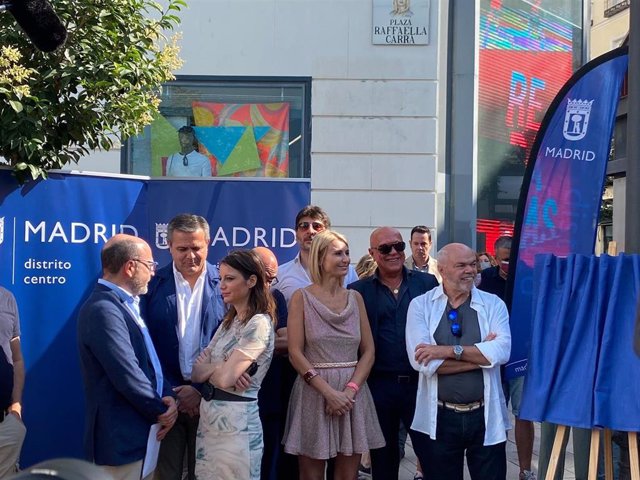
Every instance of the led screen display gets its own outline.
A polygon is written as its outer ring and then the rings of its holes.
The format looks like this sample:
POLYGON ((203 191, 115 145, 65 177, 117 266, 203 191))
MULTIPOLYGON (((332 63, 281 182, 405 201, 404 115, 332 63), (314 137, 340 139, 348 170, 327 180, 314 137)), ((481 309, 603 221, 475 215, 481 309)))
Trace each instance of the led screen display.
POLYGON ((479 29, 478 82, 478 231, 477 246, 479 251, 492 250, 492 240, 501 234, 508 234, 512 228, 525 166, 537 131, 549 105, 558 91, 580 65, 582 56, 582 0, 482 0, 479 29))

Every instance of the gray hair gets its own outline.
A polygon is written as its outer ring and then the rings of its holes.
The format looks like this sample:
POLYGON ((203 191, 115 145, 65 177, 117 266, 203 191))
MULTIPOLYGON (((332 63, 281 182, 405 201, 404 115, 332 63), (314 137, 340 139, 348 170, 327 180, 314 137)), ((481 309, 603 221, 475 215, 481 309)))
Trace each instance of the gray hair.
POLYGON ((494 246, 494 251, 499 249, 502 248, 507 249, 511 249, 512 239, 512 237, 508 236, 501 236, 495 241, 494 246))
POLYGON ((186 233, 194 233, 201 228, 204 232, 207 243, 210 239, 210 228, 208 222, 204 217, 197 215, 184 213, 176 216, 169 222, 168 229, 168 240, 171 242, 174 230, 186 233))

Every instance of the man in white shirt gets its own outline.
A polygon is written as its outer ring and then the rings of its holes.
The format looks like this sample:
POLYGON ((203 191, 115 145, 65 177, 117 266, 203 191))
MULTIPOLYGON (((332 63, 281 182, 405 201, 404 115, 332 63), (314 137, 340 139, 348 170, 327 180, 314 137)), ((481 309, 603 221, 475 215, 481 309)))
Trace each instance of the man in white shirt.
POLYGON ((178 136, 181 148, 180 151, 169 156, 166 166, 166 176, 179 177, 210 177, 212 173, 210 161, 208 157, 196 151, 195 132, 193 128, 189 126, 184 126, 178 130, 178 136))
POLYGON ((431 232, 429 228, 423 225, 418 225, 412 228, 410 235, 410 240, 411 256, 406 260, 405 265, 409 270, 415 270, 434 275, 440 284, 442 279, 437 267, 437 260, 429 255, 432 245, 432 241, 431 232))
MULTIPOLYGON (((331 224, 329 217, 319 206, 309 205, 298 212, 295 222, 296 238, 299 248, 299 253, 294 259, 280 266, 277 278, 272 287, 277 288, 284 296, 288 304, 294 292, 311 284, 311 280, 308 271, 309 254, 312 241, 316 234, 330 228, 331 224)), ((344 280, 344 286, 359 280, 354 268, 351 264, 344 280)))
POLYGON ((207 262, 208 247, 210 243, 210 231, 208 223, 202 216, 182 214, 173 218, 168 225, 168 244, 173 261, 158 271, 149 285, 149 291, 141 301, 142 311, 158 354, 166 380, 171 384, 177 396, 179 413, 177 423, 162 442, 155 478, 161 480, 182 480, 183 462, 186 451, 188 479, 193 480, 195 476, 195 441, 199 417, 200 393, 201 384, 191 384, 191 367, 199 354, 208 344, 222 320, 225 311, 219 287, 219 273, 217 267, 207 262))
POLYGON ((438 254, 438 267, 443 279, 442 285, 412 300, 408 310, 406 332, 407 353, 413 366, 420 374, 415 415, 411 428, 428 436, 421 449, 415 452, 425 468, 424 479, 445 480, 462 480, 465 452, 471 479, 502 480, 506 479, 506 431, 510 426, 500 379, 500 366, 509 360, 511 339, 507 309, 503 301, 495 295, 477 290, 474 285, 477 269, 475 252, 465 245, 454 243, 444 247, 438 254))

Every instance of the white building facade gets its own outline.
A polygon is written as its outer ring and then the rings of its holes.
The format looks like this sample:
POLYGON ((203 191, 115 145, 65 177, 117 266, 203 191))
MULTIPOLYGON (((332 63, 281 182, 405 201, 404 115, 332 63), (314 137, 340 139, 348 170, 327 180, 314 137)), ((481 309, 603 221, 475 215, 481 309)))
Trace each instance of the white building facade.
MULTIPOLYGON (((523 0, 340 0, 190 0, 188 8, 181 12, 181 57, 185 60, 175 85, 165 89, 160 112, 168 119, 163 128, 177 130, 182 124, 198 125, 198 118, 188 112, 195 92, 202 92, 202 100, 237 105, 246 102, 290 102, 291 107, 288 134, 290 168, 285 175, 311 179, 312 201, 330 214, 334 228, 349 237, 353 262, 366 252, 370 231, 379 226, 389 225, 399 228, 407 241, 410 228, 421 223, 434 229, 434 245, 441 246, 450 241, 460 241, 482 250, 513 220, 524 163, 503 173, 495 162, 500 154, 513 164, 513 145, 500 137, 505 121, 509 100, 495 100, 502 117, 485 120, 482 78, 491 73, 493 57, 482 56, 483 48, 510 53, 544 50, 543 42, 520 45, 517 38, 528 35, 543 19, 569 26, 564 38, 569 48, 581 34, 582 1, 545 0, 530 2, 523 0), (494 28, 498 32, 495 43, 482 40, 491 37, 494 28), (409 7, 409 13, 396 13, 396 8, 409 7), (483 135, 490 137, 490 146, 480 140, 483 135), (521 21, 508 25, 515 14, 521 21), (485 238, 487 228, 497 230, 485 238), (487 218, 496 224, 486 228, 487 218), (506 147, 496 150, 496 142, 506 147)), ((129 142, 122 152, 107 152, 82 160, 79 169, 161 175, 164 167, 142 158, 172 148, 152 141, 129 142)), ((552 101, 553 91, 540 103, 539 94, 534 113, 541 120, 543 103, 552 101)), ((509 77, 494 84, 509 91, 509 77)), ((541 29, 548 37, 558 28, 552 25, 541 29)), ((521 137, 532 143, 531 131, 521 137)), ((575 58, 582 54, 568 51, 575 58)))

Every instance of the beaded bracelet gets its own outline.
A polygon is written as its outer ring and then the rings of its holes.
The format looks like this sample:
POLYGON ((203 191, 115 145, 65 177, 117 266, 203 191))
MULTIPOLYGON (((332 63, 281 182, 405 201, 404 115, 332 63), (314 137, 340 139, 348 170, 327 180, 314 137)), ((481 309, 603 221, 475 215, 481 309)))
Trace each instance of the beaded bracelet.
POLYGON ((357 394, 359 390, 359 386, 354 382, 348 382, 345 387, 347 387, 353 389, 355 392, 357 394))
POLYGON ((312 379, 317 376, 318 376, 318 373, 314 368, 310 369, 303 375, 303 379, 308 385, 312 379))

